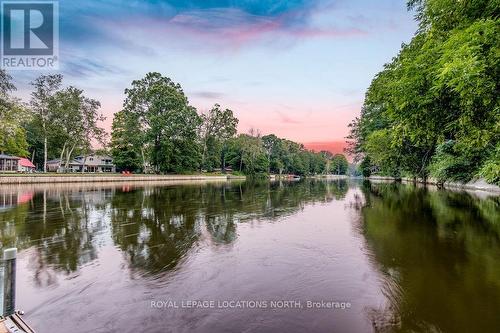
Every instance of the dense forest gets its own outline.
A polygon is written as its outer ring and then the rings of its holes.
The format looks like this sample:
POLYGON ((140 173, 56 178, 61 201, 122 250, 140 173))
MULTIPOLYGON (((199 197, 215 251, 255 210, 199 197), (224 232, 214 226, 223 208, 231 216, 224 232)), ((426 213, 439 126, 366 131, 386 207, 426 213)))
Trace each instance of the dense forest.
POLYGON ((366 93, 361 115, 350 124, 351 152, 361 164, 364 175, 377 174, 398 177, 411 177, 426 180, 429 176, 441 181, 466 181, 481 177, 492 183, 500 184, 500 108, 499 103, 500 41, 499 2, 495 0, 458 1, 454 0, 410 0, 407 7, 416 13, 419 29, 409 44, 403 44, 398 55, 376 75, 366 93))
POLYGON ((25 103, 13 97, 12 92, 16 89, 10 76, 4 71, 0 71, 0 152, 30 158, 44 172, 47 160, 61 159, 61 171, 68 170, 69 163, 76 155, 86 156, 97 151, 91 147, 97 145, 102 147, 97 153, 112 155, 118 170, 135 172, 162 173, 189 173, 233 170, 233 172, 252 175, 272 173, 281 174, 311 175, 328 173, 343 174, 348 173, 348 163, 344 155, 309 151, 301 144, 279 138, 273 134, 263 136, 255 129, 246 134, 237 134, 238 120, 231 110, 222 108, 217 104, 207 112, 201 113, 191 106, 180 85, 158 73, 149 73, 142 79, 133 81, 131 87, 125 90, 126 97, 122 109, 114 115, 110 137, 100 125, 105 118, 100 111, 100 103, 96 100, 86 97, 83 91, 73 86, 63 87, 63 75, 42 75, 31 83, 33 89, 29 103, 25 103))

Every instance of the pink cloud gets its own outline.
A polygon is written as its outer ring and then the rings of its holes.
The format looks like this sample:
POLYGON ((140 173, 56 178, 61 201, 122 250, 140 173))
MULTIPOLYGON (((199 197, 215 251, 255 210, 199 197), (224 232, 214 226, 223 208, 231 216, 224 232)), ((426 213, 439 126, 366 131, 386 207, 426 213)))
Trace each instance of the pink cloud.
POLYGON ((279 116, 279 118, 282 123, 291 124, 299 124, 303 122, 298 120, 294 118, 293 118, 288 114, 284 112, 278 111, 274 112, 279 116))
POLYGON ((237 9, 229 9, 198 10, 188 11, 176 15, 169 19, 163 19, 147 17, 135 18, 132 25, 129 20, 109 20, 97 22, 110 34, 114 35, 119 34, 122 38, 133 37, 135 41, 139 35, 141 41, 154 42, 168 41, 176 43, 191 44, 196 47, 213 47, 217 48, 224 47, 238 48, 251 42, 260 41, 270 37, 274 40, 278 38, 289 39, 329 38, 341 38, 366 36, 367 32, 356 27, 318 26, 312 25, 303 13, 292 12, 273 17, 267 17, 252 15, 237 9))

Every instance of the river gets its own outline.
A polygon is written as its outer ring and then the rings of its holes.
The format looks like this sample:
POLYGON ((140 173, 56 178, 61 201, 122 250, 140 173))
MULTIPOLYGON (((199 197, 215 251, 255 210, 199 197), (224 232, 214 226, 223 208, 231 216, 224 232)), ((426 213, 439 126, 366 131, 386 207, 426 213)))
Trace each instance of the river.
POLYGON ((331 181, 305 180, 297 182, 196 182, 168 184, 77 184, 0 186, 0 239, 3 248, 15 246, 19 249, 17 265, 17 307, 25 311, 25 320, 40 333, 81 332, 498 332, 500 322, 500 197, 482 192, 457 192, 410 185, 339 180, 331 181))

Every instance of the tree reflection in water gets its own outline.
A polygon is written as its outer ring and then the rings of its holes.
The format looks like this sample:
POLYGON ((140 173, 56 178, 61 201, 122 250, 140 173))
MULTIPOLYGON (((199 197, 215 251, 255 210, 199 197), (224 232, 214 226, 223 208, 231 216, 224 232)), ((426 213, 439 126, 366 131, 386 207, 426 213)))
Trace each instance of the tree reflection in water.
MULTIPOLYGON (((341 292, 358 302, 360 289, 369 294, 361 314, 350 312, 336 318, 350 325, 369 316, 375 331, 418 332, 496 332, 500 304, 500 197, 482 197, 464 192, 443 191, 409 185, 364 183, 361 187, 356 182, 307 180, 299 182, 239 182, 172 184, 168 185, 138 184, 119 185, 115 184, 67 186, 60 185, 0 187, 0 239, 3 247, 17 246, 29 265, 23 272, 34 278, 35 290, 43 291, 47 300, 60 297, 62 292, 80 293, 82 281, 102 284, 80 298, 90 302, 112 282, 119 285, 110 295, 116 297, 125 291, 136 294, 139 299, 156 288, 155 279, 176 280, 175 286, 197 286, 208 269, 198 262, 196 267, 188 267, 204 250, 220 250, 209 260, 228 259, 215 268, 219 280, 227 284, 233 276, 224 275, 228 264, 247 259, 257 252, 258 260, 246 270, 244 264, 239 266, 240 279, 249 276, 258 280, 258 291, 269 293, 277 290, 282 295, 291 290, 308 296, 312 293, 323 294, 325 287, 331 294, 341 292), (344 200, 309 211, 286 225, 266 225, 299 212, 309 205, 328 203, 335 200, 344 200), (57 284, 60 276, 68 280, 81 273, 92 275, 51 294, 49 288, 37 288, 57 284), (121 264, 130 275, 125 285, 119 286, 122 268, 102 269, 113 263, 121 264), (273 273, 269 281, 259 275, 261 262, 272 262, 267 271, 273 273), (265 231, 280 230, 280 242, 270 244, 265 231), (250 237, 261 237, 268 241, 260 253, 250 237), (191 280, 171 273, 182 269, 195 277, 191 280), (242 228, 243 223, 265 225, 264 229, 242 228), (364 279, 355 280, 360 273, 352 263, 361 263, 364 279), (359 253, 349 248, 361 238, 359 253), (109 251, 100 249, 105 245, 117 248, 109 251), (108 271, 109 277, 92 276, 108 271), (274 278, 288 275, 288 281, 274 278), (320 215, 324 208, 331 216, 320 215), (332 280, 343 285, 340 291, 332 280), (142 289, 141 283, 154 284, 142 289), (291 234, 283 234, 285 227, 291 234), (241 235, 237 243, 238 227, 241 235)), ((287 321, 303 316, 312 320, 330 318, 323 313, 301 312, 286 317, 287 321)), ((128 307, 121 315, 129 317, 138 309, 128 307)), ((216 290, 200 290, 197 295, 211 296, 216 290)), ((250 290, 247 285, 241 285, 239 292, 244 294, 250 290)), ((104 313, 108 305, 104 302, 98 310, 104 313)), ((177 295, 183 295, 192 289, 180 289, 177 295)), ((244 316, 234 322, 245 323, 249 319, 244 316)), ((57 305, 46 311, 60 311, 57 305)), ((138 315, 151 316, 150 311, 138 315)), ((174 291, 165 287, 165 293, 174 291)))
POLYGON ((500 306, 500 209, 500 196, 482 198, 463 192, 443 191, 408 185, 366 183, 363 188, 365 202, 359 206, 362 212, 361 231, 365 237, 373 265, 379 269, 385 278, 384 293, 391 303, 388 309, 374 310, 371 314, 375 329, 382 331, 413 332, 494 332, 498 327, 498 310, 500 306))
POLYGON ((295 213, 306 205, 340 199, 344 197, 348 189, 347 181, 311 181, 301 182, 260 182, 256 181, 221 183, 201 183, 167 186, 139 185, 135 184, 121 185, 111 184, 107 185, 11 186, 0 188, 1 198, 26 197, 26 193, 32 193, 31 197, 23 202, 12 200, 0 201, 8 204, 0 205, 0 238, 3 248, 13 246, 30 251, 30 264, 36 284, 40 286, 56 283, 55 272, 69 274, 98 257, 99 247, 110 243, 120 248, 128 260, 131 269, 143 274, 151 274, 174 268, 188 251, 189 252, 206 233, 214 244, 229 244, 237 238, 237 223, 260 219, 273 220, 295 213))

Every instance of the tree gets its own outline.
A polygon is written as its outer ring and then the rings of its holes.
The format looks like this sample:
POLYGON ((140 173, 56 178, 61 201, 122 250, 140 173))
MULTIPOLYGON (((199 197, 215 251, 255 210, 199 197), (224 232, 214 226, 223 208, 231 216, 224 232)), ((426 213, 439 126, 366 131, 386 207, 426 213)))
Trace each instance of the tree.
POLYGON ((202 142, 202 158, 200 167, 208 170, 212 170, 216 167, 220 167, 224 171, 224 163, 222 153, 223 147, 226 145, 227 141, 235 135, 237 130, 238 119, 234 117, 233 113, 230 109, 221 110, 220 105, 216 103, 213 108, 206 114, 202 114, 201 117, 202 121, 200 137, 202 142))
MULTIPOLYGON (((48 105, 49 113, 50 133, 49 142, 55 139, 63 143, 59 151, 61 170, 68 170, 70 161, 75 151, 77 150, 84 155, 84 165, 86 157, 94 142, 104 145, 106 134, 104 129, 99 126, 99 122, 105 121, 105 117, 99 112, 100 103, 83 95, 84 91, 71 86, 54 93, 49 100, 48 105)), ((81 171, 84 172, 84 167, 81 171)))
POLYGON ((28 144, 26 140, 26 133, 22 126, 22 122, 26 120, 28 116, 26 111, 19 101, 11 97, 9 93, 16 89, 12 82, 12 77, 3 70, 0 70, 0 153, 7 153, 23 157, 28 156, 28 144))
POLYGON ((83 163, 81 171, 83 174, 87 156, 94 140, 103 145, 105 145, 107 134, 104 129, 100 127, 98 123, 104 121, 105 117, 99 112, 100 102, 90 98, 82 97, 81 104, 82 120, 81 125, 82 141, 83 163))
POLYGON ((111 151, 116 167, 121 170, 135 171, 139 170, 146 171, 146 165, 143 140, 144 142, 144 137, 140 129, 140 125, 138 117, 134 114, 123 110, 115 113, 112 126, 111 141, 111 151))
POLYGON ((126 97, 123 109, 137 116, 141 129, 145 134, 145 142, 150 148, 148 152, 153 167, 156 172, 181 172, 197 170, 201 159, 197 133, 202 120, 197 113, 195 108, 189 105, 188 100, 179 84, 173 82, 159 73, 148 73, 143 79, 132 81, 132 87, 125 90, 126 97))
POLYGON ((47 171, 48 140, 50 134, 51 126, 50 120, 52 117, 53 110, 50 106, 51 104, 51 100, 60 87, 62 82, 62 75, 58 74, 53 75, 43 75, 34 80, 31 84, 35 89, 31 94, 31 108, 35 120, 41 129, 41 134, 43 138, 44 159, 43 166, 43 172, 47 171))
POLYGON ((499 67, 498 49, 500 45, 499 20, 497 13, 498 3, 490 0, 468 1, 428 0, 410 0, 408 6, 415 10, 421 27, 410 43, 403 45, 398 55, 376 75, 367 91, 360 117, 350 124, 350 151, 357 155, 355 161, 365 156, 371 161, 373 169, 384 175, 418 177, 425 181, 429 175, 444 180, 456 180, 467 181, 474 177, 484 175, 483 170, 491 170, 491 161, 500 142, 499 67))
POLYGON ((54 94, 49 103, 49 108, 53 111, 51 115, 52 132, 52 136, 56 135, 63 143, 60 153, 60 166, 61 170, 67 170, 74 151, 82 145, 83 127, 83 115, 82 111, 83 91, 71 86, 63 90, 58 91, 54 94))
POLYGON ((346 158, 343 154, 335 154, 332 158, 331 160, 330 167, 331 172, 335 173, 337 175, 346 175, 348 168, 348 162, 346 158))
POLYGON ((371 166, 372 168, 371 162, 369 157, 367 155, 361 162, 359 166, 360 171, 364 178, 365 176, 366 178, 371 176, 371 166))
POLYGON ((227 157, 228 163, 232 166, 233 170, 237 170, 246 174, 255 175, 267 173, 268 169, 268 162, 265 149, 262 144, 260 137, 256 137, 246 134, 241 134, 238 136, 230 140, 228 144, 228 148, 227 157))
POLYGON ((271 134, 262 137, 263 146, 266 151, 268 160, 269 168, 269 173, 282 174, 284 168, 284 164, 282 160, 282 156, 284 155, 283 145, 282 144, 282 140, 275 135, 271 134))

